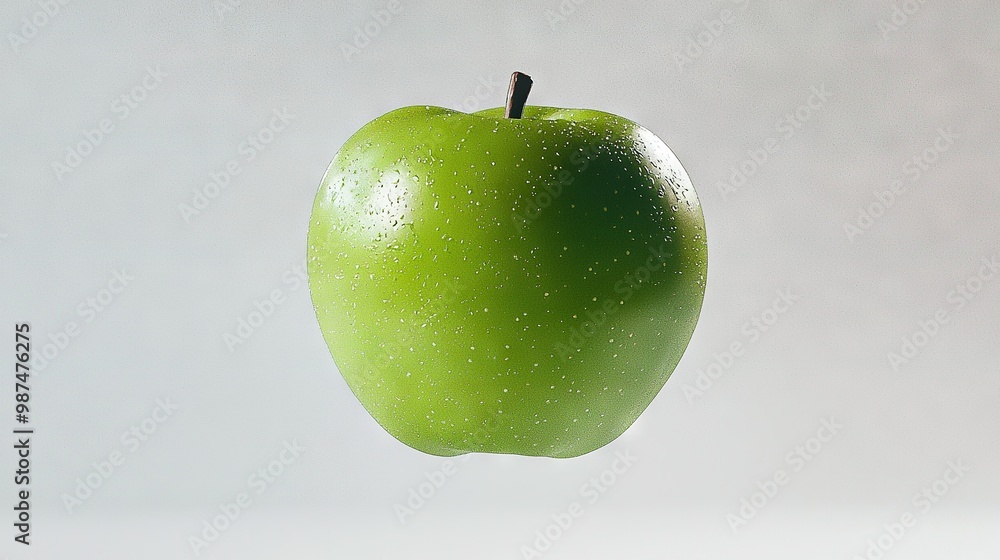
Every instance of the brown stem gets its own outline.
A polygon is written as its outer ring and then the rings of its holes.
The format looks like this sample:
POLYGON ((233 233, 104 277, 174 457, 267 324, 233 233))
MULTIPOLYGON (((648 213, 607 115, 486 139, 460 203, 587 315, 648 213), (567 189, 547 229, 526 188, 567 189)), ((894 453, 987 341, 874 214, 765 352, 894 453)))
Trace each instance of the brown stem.
POLYGON ((505 113, 506 118, 521 119, 525 104, 532 85, 532 80, 529 76, 520 72, 514 72, 511 77, 505 113))

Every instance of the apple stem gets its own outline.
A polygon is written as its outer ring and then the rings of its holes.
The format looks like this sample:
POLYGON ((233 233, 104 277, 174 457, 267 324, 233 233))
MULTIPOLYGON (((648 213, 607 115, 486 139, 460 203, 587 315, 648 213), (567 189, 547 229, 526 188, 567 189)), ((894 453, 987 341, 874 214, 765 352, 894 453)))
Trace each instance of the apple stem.
POLYGON ((521 119, 525 104, 532 85, 532 79, 527 75, 516 71, 512 74, 509 88, 505 113, 505 118, 521 119))

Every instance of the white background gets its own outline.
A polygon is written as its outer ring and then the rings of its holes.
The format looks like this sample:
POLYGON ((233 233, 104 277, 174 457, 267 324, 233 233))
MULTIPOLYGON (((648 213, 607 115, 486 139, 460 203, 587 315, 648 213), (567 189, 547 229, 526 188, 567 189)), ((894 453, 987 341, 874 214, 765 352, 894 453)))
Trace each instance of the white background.
MULTIPOLYGON (((578 501, 585 512, 541 554, 546 558, 853 558, 909 511, 917 521, 897 538, 882 536, 886 559, 999 558, 1000 441, 998 324, 1000 279, 974 280, 983 260, 998 257, 998 94, 1000 13, 992 2, 563 2, 401 2, 387 19, 384 2, 269 2, 245 0, 225 11, 211 1, 72 2, 44 14, 43 3, 15 0, 0 8, 0 329, 30 321, 37 354, 73 321, 80 331, 33 375, 32 546, 13 543, 13 439, 0 454, 3 553, 12 558, 196 558, 189 540, 239 492, 250 492, 253 502, 198 558, 520 558, 559 513, 578 501), (710 273, 703 314, 688 351, 669 382, 633 428, 604 449, 571 461, 491 455, 454 460, 455 473, 401 524, 394 509, 446 462, 410 449, 386 434, 363 410, 337 372, 314 319, 307 288, 290 281, 304 262, 306 229, 315 191, 336 149, 364 123, 402 105, 427 104, 469 110, 501 105, 513 69, 534 77, 531 104, 602 109, 637 121, 664 139, 685 165, 702 199, 710 241, 710 273), (275 289, 286 298, 243 344, 228 348, 224 338, 275 289), (259 496, 247 479, 295 440, 306 449, 259 496), (780 468, 790 479, 744 526, 729 518, 780 468), (798 472, 787 458, 831 417, 844 427, 798 472), (138 448, 126 446, 121 435, 153 414, 158 399, 171 399, 176 409, 138 448), (593 504, 580 491, 625 451, 638 459, 593 504), (947 320, 906 363, 894 368, 889 356, 941 309, 947 320), (116 450, 126 459, 84 501, 68 509, 64 500, 116 450), (951 460, 969 468, 926 513, 911 499, 944 475, 951 460), (241 171, 193 217, 180 211, 233 159, 241 171), (748 320, 768 314, 779 288, 799 299, 754 341, 743 329, 748 320), (53 170, 104 118, 114 127, 69 173, 53 170), (271 123, 275 110, 293 117, 251 161, 239 145, 271 123), (84 309, 123 268, 133 279, 98 312, 84 309), (966 283, 980 290, 960 309, 949 293, 966 283), (728 190, 720 187, 740 166, 752 171, 745 185, 728 190), (851 236, 845 230, 866 207, 879 214, 851 236), (871 206, 897 179, 903 187, 888 207, 871 206), (797 126, 788 138, 778 122, 798 110, 797 126), (731 362, 722 354, 736 341, 747 351, 731 362), (748 163, 773 138, 765 163, 748 163), (125 113, 121 95, 142 97, 125 113)), ((0 397, 0 429, 13 428, 12 374, 0 397)))

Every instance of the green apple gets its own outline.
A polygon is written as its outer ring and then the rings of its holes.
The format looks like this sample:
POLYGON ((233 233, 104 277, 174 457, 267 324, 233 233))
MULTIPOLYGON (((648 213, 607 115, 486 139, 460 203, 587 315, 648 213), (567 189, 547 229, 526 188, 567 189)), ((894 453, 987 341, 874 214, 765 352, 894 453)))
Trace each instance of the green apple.
POLYGON ((707 267, 707 247, 702 210, 690 179, 668 147, 650 131, 622 117, 594 110, 526 106, 520 118, 506 118, 503 107, 469 114, 437 107, 417 106, 397 109, 365 125, 337 152, 317 192, 308 233, 308 274, 312 300, 324 338, 344 379, 364 407, 387 432, 413 448, 439 456, 484 452, 571 458, 600 448, 622 434, 652 401, 678 363, 694 331, 704 295, 707 267))

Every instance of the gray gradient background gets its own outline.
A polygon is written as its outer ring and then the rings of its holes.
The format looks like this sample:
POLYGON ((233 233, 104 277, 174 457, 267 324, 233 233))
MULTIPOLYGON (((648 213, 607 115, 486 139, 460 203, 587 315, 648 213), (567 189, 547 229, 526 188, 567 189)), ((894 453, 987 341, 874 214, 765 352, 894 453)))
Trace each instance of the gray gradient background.
MULTIPOLYGON (((12 558, 195 558, 187 539, 247 485, 247 478, 295 438, 307 450, 202 554, 202 558, 515 558, 571 501, 585 503, 585 514, 543 554, 545 558, 852 558, 912 506, 911 497, 944 474, 949 460, 962 460, 971 470, 885 554, 885 558, 998 558, 1000 510, 1000 352, 997 344, 1000 279, 988 283, 962 311, 953 311, 946 295, 1000 249, 997 79, 1000 71, 1000 10, 992 3, 927 0, 894 31, 879 31, 895 5, 881 2, 580 2, 552 26, 545 11, 561 9, 557 1, 401 3, 402 9, 358 55, 347 61, 341 49, 384 3, 303 2, 290 7, 248 0, 220 16, 210 1, 70 2, 17 51, 8 40, 40 6, 19 0, 0 7, 0 12, 0 244, 0 327, 30 320, 37 345, 75 320, 82 332, 33 378, 34 544, 28 549, 5 537, 0 552, 12 558), (315 189, 338 146, 365 122, 402 105, 427 104, 469 109, 502 104, 508 73, 516 69, 534 76, 533 104, 604 109, 637 121, 661 136, 684 163, 702 199, 710 241, 710 275, 703 314, 688 351, 670 381, 634 427, 608 447, 573 461, 484 455, 457 461, 457 472, 403 525, 392 509, 444 461, 411 450, 384 433, 357 402, 337 372, 316 324, 306 288, 283 283, 283 274, 304 261, 306 227, 315 189), (831 415, 844 429, 735 535, 726 519, 768 477, 831 415), (180 408, 82 504, 69 513, 61 498, 122 444, 119 437, 169 396, 180 408), (746 338, 741 326, 769 307, 780 287, 801 298, 693 404, 684 394, 717 353, 746 338), (960 136, 864 234, 850 241, 842 229, 949 126, 960 136), (775 123, 823 85, 833 96, 735 193, 725 197, 716 185, 776 133, 775 123), (116 128, 75 170, 58 182, 51 165, 105 116, 116 128), (232 158, 244 171, 190 223, 177 209, 232 158), (222 337, 275 288, 288 297, 246 342, 230 353, 222 337), (895 372, 886 356, 940 308, 951 319, 909 363, 895 372), (282 107, 296 117, 253 162, 244 162, 237 146, 282 107), (639 458, 594 505, 581 498, 580 487, 626 450, 639 458), (712 45, 679 72, 674 56, 725 8, 736 14, 712 45), (135 280, 88 324, 76 311, 123 266, 135 280), (113 100, 141 83, 148 65, 168 74, 124 121, 111 110, 113 100)), ((13 484, 6 473, 0 492, 5 527, 12 518, 13 484)), ((12 392, 5 386, 0 399, 0 428, 12 425, 12 392)), ((0 471, 13 471, 13 450, 4 443, 0 471)))

